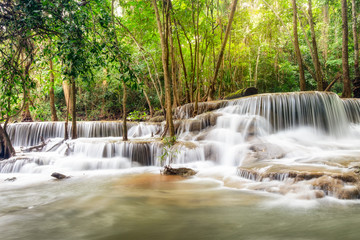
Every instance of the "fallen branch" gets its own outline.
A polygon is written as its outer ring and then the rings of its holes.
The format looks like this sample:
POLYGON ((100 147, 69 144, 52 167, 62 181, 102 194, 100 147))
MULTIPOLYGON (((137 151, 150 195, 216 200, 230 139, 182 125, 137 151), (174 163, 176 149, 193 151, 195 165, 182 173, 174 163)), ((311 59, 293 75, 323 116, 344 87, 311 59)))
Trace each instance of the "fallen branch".
POLYGON ((64 138, 63 140, 55 144, 49 149, 45 152, 50 152, 51 151, 56 147, 57 147, 62 144, 65 140, 64 138))
POLYGON ((34 146, 29 147, 21 150, 24 152, 30 152, 34 150, 39 151, 40 151, 51 141, 49 140, 45 141, 42 137, 41 142, 41 144, 34 146))
POLYGON ((326 91, 330 91, 330 90, 337 80, 341 78, 342 74, 338 72, 334 80, 329 84, 325 90, 326 91))

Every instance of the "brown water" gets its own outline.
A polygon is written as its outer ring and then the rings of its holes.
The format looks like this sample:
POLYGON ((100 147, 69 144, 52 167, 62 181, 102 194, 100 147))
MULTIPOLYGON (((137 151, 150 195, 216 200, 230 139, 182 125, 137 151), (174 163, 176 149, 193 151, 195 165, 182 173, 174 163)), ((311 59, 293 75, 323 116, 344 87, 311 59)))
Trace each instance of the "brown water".
POLYGON ((359 239, 359 224, 360 205, 358 201, 342 201, 330 198, 315 200, 293 200, 281 196, 249 191, 230 189, 222 186, 221 182, 214 179, 200 178, 185 179, 174 177, 167 177, 152 173, 137 173, 77 176, 63 181, 48 180, 17 188, 11 187, 11 183, 2 183, 2 190, 0 198, 0 227, 2 240, 19 239, 173 239, 359 239))

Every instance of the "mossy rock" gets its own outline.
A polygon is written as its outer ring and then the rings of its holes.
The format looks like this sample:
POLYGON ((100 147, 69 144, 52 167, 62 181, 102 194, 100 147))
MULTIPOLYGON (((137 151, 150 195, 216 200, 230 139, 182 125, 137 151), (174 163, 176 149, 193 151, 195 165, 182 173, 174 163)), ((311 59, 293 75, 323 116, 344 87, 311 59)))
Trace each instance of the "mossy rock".
POLYGON ((235 99, 238 98, 253 95, 258 94, 258 89, 254 87, 249 87, 247 88, 239 89, 239 90, 233 93, 231 93, 224 98, 227 100, 235 99))

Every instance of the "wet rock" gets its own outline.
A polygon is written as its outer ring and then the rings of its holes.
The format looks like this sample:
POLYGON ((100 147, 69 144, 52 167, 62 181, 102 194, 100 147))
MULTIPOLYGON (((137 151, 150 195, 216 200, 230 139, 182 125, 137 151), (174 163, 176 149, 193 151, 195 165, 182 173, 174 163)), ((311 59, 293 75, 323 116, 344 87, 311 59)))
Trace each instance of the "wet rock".
POLYGON ((332 175, 333 178, 342 180, 342 181, 350 183, 354 183, 358 181, 359 181, 358 177, 351 173, 343 173, 345 174, 340 174, 332 175))
POLYGON ((274 188, 267 188, 266 185, 271 181, 281 181, 279 190, 275 190, 275 192, 285 195, 289 193, 300 192, 302 187, 310 185, 310 189, 313 189, 313 194, 309 195, 303 195, 304 198, 321 198, 325 196, 332 196, 341 199, 356 199, 360 198, 360 178, 353 172, 333 172, 321 171, 318 169, 309 170, 309 171, 304 170, 300 171, 292 169, 284 169, 285 165, 273 166, 265 169, 255 167, 256 165, 251 168, 243 167, 239 167, 237 172, 239 176, 259 183, 256 189, 262 189, 269 192, 274 192, 274 188))
POLYGON ((149 119, 148 121, 151 122, 161 122, 165 121, 165 117, 163 116, 156 116, 154 117, 149 119))
POLYGON ((345 186, 337 192, 337 197, 340 199, 358 199, 360 196, 360 187, 358 186, 345 186))
POLYGON ((190 119, 184 119, 175 121, 174 126, 176 133, 179 134, 186 132, 199 132, 209 127, 215 126, 216 124, 217 118, 222 114, 211 113, 213 112, 209 112, 197 116, 196 118, 190 119))
POLYGON ((313 192, 315 196, 315 198, 324 198, 326 196, 324 192, 319 190, 314 190, 313 192))
POLYGON ((314 181, 313 181, 312 185, 317 189, 323 190, 326 195, 328 195, 336 197, 340 199, 358 199, 360 196, 360 186, 357 184, 354 185, 350 184, 345 184, 344 181, 328 176, 325 176, 318 178, 314 181))
POLYGON ((264 179, 283 181, 290 178, 295 180, 295 182, 304 181, 315 179, 322 179, 322 177, 328 177, 334 180, 338 180, 342 182, 351 184, 359 182, 359 178, 356 177, 352 172, 344 173, 336 173, 317 171, 299 171, 288 169, 281 169, 281 165, 278 170, 276 167, 270 168, 266 171, 257 171, 259 170, 243 167, 239 167, 237 171, 238 175, 245 178, 256 181, 261 181, 264 179))
POLYGON ((192 169, 188 168, 174 168, 167 166, 165 166, 163 171, 162 172, 163 175, 175 175, 185 177, 187 177, 195 175, 197 172, 192 169))
POLYGON ((191 132, 195 132, 196 130, 196 132, 201 130, 201 121, 199 120, 192 120, 194 121, 190 121, 189 124, 189 131, 191 132))
POLYGON ((237 91, 226 96, 225 99, 228 100, 234 99, 242 97, 249 96, 253 95, 258 94, 258 89, 254 87, 249 87, 247 88, 241 89, 237 91))
POLYGON ((60 173, 55 172, 51 174, 51 176, 59 180, 66 179, 66 178, 70 178, 70 177, 60 173))
POLYGON ((182 141, 177 141, 175 145, 177 147, 184 147, 190 150, 192 149, 196 149, 198 147, 194 142, 182 141))
POLYGON ((15 177, 11 177, 13 178, 8 178, 3 181, 13 182, 18 179, 15 177))
MULTIPOLYGON (((174 115, 173 115, 175 119, 186 119, 191 118, 193 117, 194 107, 194 103, 189 103, 174 109, 174 115)), ((198 105, 198 115, 201 114, 219 109, 225 106, 227 102, 228 101, 212 101, 210 102, 199 102, 198 105)))
POLYGON ((330 192, 331 193, 336 192, 338 188, 339 189, 342 188, 343 184, 343 183, 341 180, 332 178, 328 176, 323 176, 319 178, 318 178, 313 181, 312 185, 317 189, 323 190, 328 196, 330 192))
POLYGON ((251 145, 249 149, 251 152, 249 157, 257 160, 274 159, 280 159, 284 157, 285 155, 284 150, 280 147, 274 144, 266 143, 258 143, 251 145))

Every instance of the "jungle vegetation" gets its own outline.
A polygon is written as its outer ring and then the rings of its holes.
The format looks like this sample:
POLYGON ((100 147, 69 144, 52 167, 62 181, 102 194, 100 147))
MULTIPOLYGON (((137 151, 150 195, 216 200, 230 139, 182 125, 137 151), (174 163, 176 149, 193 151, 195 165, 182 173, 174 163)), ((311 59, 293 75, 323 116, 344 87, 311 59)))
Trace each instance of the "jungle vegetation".
MULTIPOLYGON (((14 121, 72 121, 75 127, 77 120, 123 120, 126 128, 126 120, 139 120, 152 117, 156 113, 165 112, 170 136, 174 135, 171 112, 172 108, 188 103, 194 103, 194 115, 197 115, 197 102, 221 99, 234 92, 249 87, 256 87, 260 93, 299 91, 333 91, 344 97, 359 97, 360 76, 359 63, 359 17, 360 3, 354 0, 169 0, 11 0, 0 0, 0 120, 3 124, 0 131, 4 132, 8 123, 14 121)), ((76 126, 71 137, 76 138, 76 126)))

